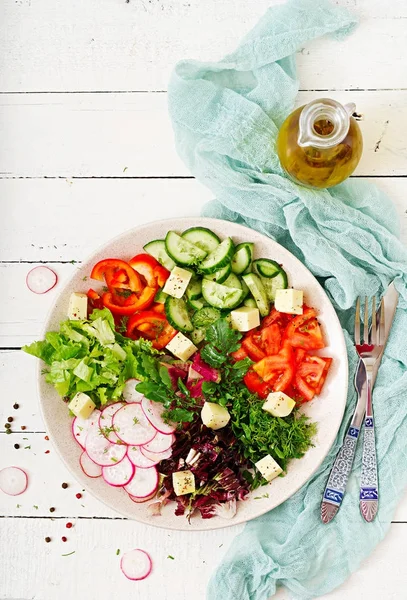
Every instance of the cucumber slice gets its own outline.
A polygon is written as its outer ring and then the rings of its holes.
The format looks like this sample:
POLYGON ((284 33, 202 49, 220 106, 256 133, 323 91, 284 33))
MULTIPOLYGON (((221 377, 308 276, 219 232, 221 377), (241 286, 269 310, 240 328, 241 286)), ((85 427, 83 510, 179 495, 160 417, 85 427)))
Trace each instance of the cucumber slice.
POLYGON ((233 273, 238 274, 242 274, 250 265, 252 261, 253 248, 253 244, 249 243, 244 243, 238 245, 231 264, 233 273))
POLYGON ((226 266, 211 274, 208 274, 204 275, 204 278, 209 279, 218 283, 223 283, 228 277, 231 274, 232 270, 231 263, 228 263, 226 266))
POLYGON ((189 300, 192 300, 200 298, 202 294, 202 280, 197 278, 192 278, 186 289, 186 295, 189 300))
POLYGON ((242 289, 228 287, 206 279, 204 279, 202 283, 202 293, 204 298, 211 306, 222 309, 232 309, 237 307, 241 302, 243 295, 242 289))
POLYGON ((187 305, 194 310, 199 310, 203 308, 203 307, 207 305, 206 301, 201 297, 197 299, 187 299, 187 305))
POLYGON ((250 291, 246 283, 243 278, 240 278, 240 281, 242 288, 244 294, 243 295, 242 300, 246 298, 250 293, 250 291))
POLYGON ((143 248, 146 252, 152 256, 166 268, 170 271, 176 266, 175 263, 166 251, 165 240, 153 240, 145 245, 143 248))
POLYGON ((243 276, 243 280, 245 281, 251 292, 255 300, 261 316, 267 316, 269 312, 269 302, 267 294, 262 282, 260 278, 257 274, 252 273, 243 276))
POLYGON ((251 298, 246 298, 243 303, 246 306, 252 308, 257 308, 257 305, 255 300, 253 299, 255 298, 249 297, 251 298))
POLYGON ((230 264, 234 251, 234 246, 233 242, 231 238, 227 238, 218 245, 216 249, 207 256, 201 263, 199 268, 202 273, 207 274, 211 274, 226 266, 229 262, 230 264))
POLYGON ((164 292, 160 289, 156 294, 154 300, 155 302, 159 303, 164 304, 168 296, 168 294, 164 292))
POLYGON ((168 321, 173 327, 179 331, 186 332, 192 332, 194 328, 190 319, 187 309, 185 301, 181 298, 175 298, 169 295, 165 302, 165 310, 168 321))
POLYGON ((180 236, 175 231, 168 231, 165 241, 165 248, 170 257, 178 264, 184 266, 195 265, 206 257, 206 252, 180 236))
POLYGON ((233 273, 231 273, 227 279, 223 282, 223 285, 231 288, 242 289, 242 280, 241 280, 233 273))
POLYGON ((189 229, 182 233, 182 237, 195 245, 200 248, 208 254, 214 250, 220 244, 220 240, 218 236, 210 230, 206 228, 202 227, 194 227, 189 229))
POLYGON ((197 328, 192 331, 190 335, 192 342, 196 345, 197 345, 205 339, 205 329, 201 329, 197 328))
POLYGON ((216 321, 221 317, 221 313, 218 309, 211 307, 205 307, 196 312, 192 317, 192 322, 196 328, 205 328, 207 327, 216 321))
POLYGON ((280 268, 280 272, 275 276, 271 278, 261 278, 262 283, 267 295, 269 302, 274 303, 275 299, 276 291, 279 289, 286 289, 288 286, 288 281, 287 276, 284 270, 280 268))
POLYGON ((272 278, 276 276, 280 272, 281 268, 279 264, 273 260, 261 258, 253 261, 253 270, 258 274, 263 277, 268 278, 272 278))

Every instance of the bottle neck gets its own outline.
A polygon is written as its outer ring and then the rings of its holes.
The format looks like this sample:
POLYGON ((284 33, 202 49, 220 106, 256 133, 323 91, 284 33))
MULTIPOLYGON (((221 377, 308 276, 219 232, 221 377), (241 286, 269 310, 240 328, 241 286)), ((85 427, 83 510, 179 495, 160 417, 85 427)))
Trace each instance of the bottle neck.
POLYGON ((355 104, 349 104, 344 106, 334 100, 328 99, 318 99, 304 106, 300 116, 298 142, 299 146, 304 147, 314 147, 320 149, 324 149, 331 148, 341 143, 348 133, 350 125, 350 116, 355 108, 355 104))

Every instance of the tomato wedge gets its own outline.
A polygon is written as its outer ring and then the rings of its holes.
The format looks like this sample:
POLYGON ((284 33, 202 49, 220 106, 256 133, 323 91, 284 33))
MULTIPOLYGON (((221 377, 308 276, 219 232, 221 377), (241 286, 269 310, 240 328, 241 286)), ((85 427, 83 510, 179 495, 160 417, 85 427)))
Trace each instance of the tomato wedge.
POLYGON ((273 391, 282 391, 286 390, 293 380, 294 374, 294 362, 293 353, 290 344, 285 344, 279 353, 271 356, 267 356, 253 366, 254 371, 264 380, 273 391))
POLYGON ((331 364, 333 359, 323 357, 307 355, 297 367, 294 384, 300 393, 304 398, 305 401, 309 401, 317 394, 321 391, 331 364))
POLYGON ((255 337, 258 333, 255 329, 255 331, 249 332, 244 338, 242 342, 242 347, 247 353, 251 360, 255 362, 259 361, 266 356, 265 352, 262 350, 256 342, 255 337))
POLYGON ((128 289, 139 294, 142 290, 142 284, 139 276, 127 262, 119 259, 105 259, 98 262, 93 268, 91 274, 91 278, 100 281, 106 281, 109 288, 117 288, 128 289))
POLYGON ((145 253, 141 253, 132 258, 129 263, 136 272, 143 276, 148 286, 153 287, 157 286, 162 287, 171 273, 164 267, 153 257, 145 253))
POLYGON ((243 346, 241 346, 238 350, 232 353, 231 354, 231 358, 232 356, 233 360, 238 361, 242 360, 248 357, 248 353, 247 352, 243 346))
POLYGON ((262 329, 260 335, 260 343, 261 347, 267 355, 273 355, 278 353, 280 349, 282 336, 280 328, 277 323, 273 323, 268 326, 262 329))
POLYGON ((141 311, 130 317, 127 326, 126 336, 135 339, 141 336, 150 340, 154 348, 161 349, 165 347, 177 333, 177 332, 168 322, 164 315, 152 310, 141 311))
POLYGON ((301 348, 305 350, 314 350, 324 348, 325 344, 323 340, 321 329, 316 317, 316 313, 314 309, 304 306, 304 314, 294 317, 285 329, 284 338, 294 347, 301 348))
POLYGON ((265 399, 268 395, 270 391, 268 384, 264 381, 261 378, 254 370, 250 369, 246 374, 243 379, 246 386, 250 392, 258 394, 261 398, 265 399))

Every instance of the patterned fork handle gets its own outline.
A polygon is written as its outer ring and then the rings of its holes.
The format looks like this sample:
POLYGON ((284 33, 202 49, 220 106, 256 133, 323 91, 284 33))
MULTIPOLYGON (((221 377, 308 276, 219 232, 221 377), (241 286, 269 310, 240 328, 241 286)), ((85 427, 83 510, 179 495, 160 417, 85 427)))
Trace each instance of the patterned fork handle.
POLYGON ((334 517, 340 508, 345 492, 348 479, 353 465, 360 429, 351 424, 349 427, 341 448, 338 453, 328 479, 321 505, 321 518, 324 523, 329 523, 334 517))
POLYGON ((364 425, 364 431, 360 493, 360 510, 363 517, 367 522, 371 522, 375 518, 378 508, 378 479, 375 440, 375 432, 371 396, 371 381, 368 379, 367 392, 367 407, 364 425))

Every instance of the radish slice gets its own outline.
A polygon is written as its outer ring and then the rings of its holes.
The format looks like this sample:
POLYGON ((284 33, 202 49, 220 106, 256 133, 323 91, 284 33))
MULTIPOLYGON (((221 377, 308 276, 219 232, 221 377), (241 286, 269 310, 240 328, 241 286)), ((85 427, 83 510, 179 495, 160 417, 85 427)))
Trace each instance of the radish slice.
POLYGON ((129 484, 135 473, 135 468, 133 464, 126 455, 123 460, 116 464, 108 467, 103 467, 102 472, 103 479, 110 485, 114 487, 122 487, 129 484))
POLYGON ((161 433, 166 434, 172 434, 175 430, 175 425, 166 423, 164 421, 162 418, 162 414, 165 409, 163 405, 158 402, 154 402, 144 397, 143 397, 141 405, 146 416, 155 429, 161 433))
POLYGON ((83 452, 80 457, 79 461, 82 469, 85 474, 86 475, 91 478, 99 478, 102 474, 102 467, 91 460, 86 452, 83 452))
POLYGON ((57 277, 56 273, 49 268, 45 266, 37 266, 28 273, 26 277, 26 284, 29 289, 33 292, 37 294, 43 294, 49 291, 56 285, 57 281, 57 277))
POLYGON ((125 491, 130 495, 137 498, 145 498, 153 494, 157 490, 158 484, 158 473, 156 467, 154 466, 150 468, 137 469, 133 478, 130 483, 124 486, 125 491))
POLYGON ((98 421, 101 413, 98 409, 95 409, 87 420, 79 417, 75 417, 72 422, 72 433, 75 439, 84 450, 85 448, 85 443, 87 434, 89 429, 94 423, 98 421))
POLYGON ((122 443, 116 434, 114 430, 113 423, 113 416, 118 410, 124 406, 124 403, 118 402, 119 403, 112 404, 104 408, 100 414, 99 421, 99 427, 103 434, 111 443, 120 444, 122 443))
POLYGON ((143 468, 149 468, 157 464, 158 464, 159 460, 153 460, 145 456, 141 451, 141 447, 137 446, 129 446, 127 453, 130 460, 136 467, 143 468))
POLYGON ((170 449, 175 440, 175 436, 172 434, 164 434, 158 431, 157 434, 152 441, 144 445, 144 448, 150 452, 159 453, 164 452, 170 449))
POLYGON ((28 478, 26 473, 18 467, 12 466, 4 468, 0 472, 0 488, 4 493, 8 495, 15 496, 22 494, 26 490, 28 483, 28 478))
POLYGON ((150 423, 143 411, 140 404, 136 403, 132 403, 124 406, 113 415, 113 426, 118 437, 125 443, 129 445, 142 445, 151 441, 156 434, 156 429, 150 423))
POLYGON ((90 459, 100 466, 110 466, 119 462, 123 459, 127 451, 127 447, 123 444, 113 444, 106 439, 101 432, 98 423, 95 423, 89 430, 86 438, 85 449, 90 459))
POLYGON ((143 550, 139 549, 135 549, 128 552, 123 555, 120 563, 120 567, 124 575, 129 579, 133 581, 142 580, 146 578, 151 573, 152 567, 152 562, 150 556, 143 550))
POLYGON ((172 455, 172 449, 170 448, 166 451, 165 452, 155 453, 151 452, 148 450, 143 446, 142 448, 141 446, 141 452, 145 457, 154 462, 156 461, 159 462, 163 460, 169 459, 172 455))
POLYGON ((152 494, 148 496, 143 498, 139 498, 134 496, 131 496, 129 493, 129 497, 133 502, 138 503, 143 503, 148 501, 154 498, 157 492, 156 489, 152 494))
POLYGON ((140 392, 136 391, 135 387, 140 381, 134 378, 133 378, 126 381, 123 392, 123 397, 126 403, 141 403, 143 396, 140 392))

